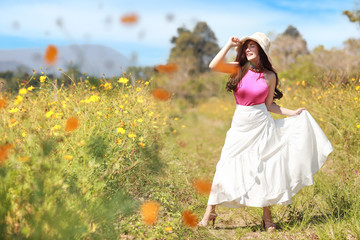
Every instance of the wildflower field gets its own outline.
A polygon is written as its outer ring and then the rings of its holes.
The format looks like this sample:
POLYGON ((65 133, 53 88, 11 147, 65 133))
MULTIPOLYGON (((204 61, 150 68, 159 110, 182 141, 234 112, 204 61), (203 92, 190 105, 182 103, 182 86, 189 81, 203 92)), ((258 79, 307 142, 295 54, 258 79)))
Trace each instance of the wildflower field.
MULTIPOLYGON (((0 97, 0 203, 0 236, 5 239, 235 239, 360 239, 360 189, 360 78, 350 78, 341 84, 330 83, 326 86, 308 84, 304 81, 292 81, 282 78, 284 97, 277 103, 289 109, 305 107, 317 121, 335 148, 324 166, 315 176, 315 185, 304 188, 294 197, 292 206, 272 206, 273 220, 281 228, 273 234, 262 231, 260 221, 262 209, 258 208, 231 209, 222 207, 217 209, 219 215, 215 228, 197 229, 196 224, 205 210, 209 188, 235 107, 233 95, 224 93, 220 96, 204 99, 195 106, 185 104, 170 96, 168 92, 154 88, 153 82, 130 81, 125 75, 116 79, 98 79, 94 82, 87 79, 71 79, 71 85, 65 85, 43 74, 38 79, 32 78, 27 83, 20 83, 17 93, 5 92, 0 97)), ((282 116, 273 115, 276 119, 282 116)))

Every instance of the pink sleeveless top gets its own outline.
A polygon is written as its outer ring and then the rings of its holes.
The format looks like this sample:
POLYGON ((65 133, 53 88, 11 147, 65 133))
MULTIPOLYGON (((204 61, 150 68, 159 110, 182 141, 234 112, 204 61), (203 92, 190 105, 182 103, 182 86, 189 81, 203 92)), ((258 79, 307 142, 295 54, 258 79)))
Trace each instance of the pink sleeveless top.
POLYGON ((255 72, 249 69, 247 72, 238 84, 236 89, 237 90, 233 91, 235 98, 237 104, 247 106, 260 104, 265 102, 265 100, 268 94, 268 87, 264 77, 264 74, 255 72))

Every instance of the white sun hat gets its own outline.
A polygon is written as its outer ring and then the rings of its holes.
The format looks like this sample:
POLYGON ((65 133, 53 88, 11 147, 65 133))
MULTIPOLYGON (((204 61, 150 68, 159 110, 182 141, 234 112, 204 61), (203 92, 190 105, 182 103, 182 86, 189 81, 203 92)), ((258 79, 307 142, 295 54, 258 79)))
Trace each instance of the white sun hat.
POLYGON ((246 37, 242 37, 240 40, 242 44, 247 40, 252 40, 258 43, 264 51, 267 56, 270 62, 271 60, 269 55, 269 51, 271 43, 270 40, 264 33, 260 32, 255 32, 255 33, 251 35, 246 37))

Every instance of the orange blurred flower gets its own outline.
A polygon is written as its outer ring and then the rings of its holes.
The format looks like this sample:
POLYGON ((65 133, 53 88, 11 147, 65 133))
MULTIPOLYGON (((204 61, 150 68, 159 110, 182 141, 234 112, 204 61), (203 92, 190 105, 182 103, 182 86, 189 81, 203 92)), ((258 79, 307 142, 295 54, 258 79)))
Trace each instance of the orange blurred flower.
POLYGON ((206 180, 196 179, 193 181, 193 185, 194 187, 199 193, 208 195, 209 193, 210 195, 211 187, 211 182, 206 180))
POLYGON ((231 66, 233 65, 219 63, 213 70, 219 72, 234 74, 238 74, 239 68, 238 66, 231 66))
POLYGON ((189 226, 191 227, 195 227, 197 224, 198 220, 196 215, 191 212, 193 211, 188 210, 186 212, 185 210, 182 214, 184 224, 189 226))
POLYGON ((142 204, 141 208, 141 212, 143 219, 144 223, 148 225, 154 224, 157 220, 157 218, 159 210, 159 205, 158 203, 154 201, 150 201, 143 204, 142 204))
POLYGON ((122 16, 120 20, 122 20, 120 21, 124 24, 130 25, 128 24, 134 24, 138 22, 139 18, 137 14, 133 13, 131 14, 127 14, 122 16))
POLYGON ((178 70, 178 69, 177 65, 173 63, 168 63, 170 64, 163 65, 159 65, 155 67, 155 71, 159 72, 172 73, 178 70))
POLYGON ((5 162, 8 157, 8 153, 9 153, 8 151, 14 147, 10 144, 6 144, 1 146, 0 147, 0 164, 6 163, 5 162))
POLYGON ((58 51, 56 47, 52 45, 48 45, 47 50, 46 48, 45 57, 44 55, 45 61, 46 63, 51 65, 55 63, 57 59, 57 57, 58 51))
POLYGON ((67 132, 73 131, 79 127, 79 120, 75 117, 72 117, 68 118, 65 129, 65 131, 69 131, 67 132))
POLYGON ((152 91, 152 95, 157 99, 162 100, 168 100, 171 96, 171 92, 168 91, 164 89, 160 88, 157 88, 152 91))
POLYGON ((5 108, 7 106, 7 102, 5 98, 1 98, 3 99, 0 99, 0 109, 5 108))

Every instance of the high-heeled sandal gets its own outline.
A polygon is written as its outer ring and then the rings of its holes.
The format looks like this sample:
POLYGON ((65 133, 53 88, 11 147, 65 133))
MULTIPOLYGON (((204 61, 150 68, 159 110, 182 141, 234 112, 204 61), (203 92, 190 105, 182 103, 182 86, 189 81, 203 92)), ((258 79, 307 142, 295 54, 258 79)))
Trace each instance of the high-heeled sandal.
POLYGON ((265 230, 269 232, 272 232, 276 230, 276 225, 272 222, 271 218, 267 219, 264 219, 263 215, 262 217, 262 225, 265 230))
POLYGON ((206 227, 211 220, 213 222, 213 226, 214 228, 215 221, 218 215, 219 214, 214 213, 216 212, 211 212, 207 221, 202 220, 196 225, 199 227, 206 227))

